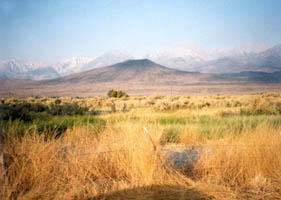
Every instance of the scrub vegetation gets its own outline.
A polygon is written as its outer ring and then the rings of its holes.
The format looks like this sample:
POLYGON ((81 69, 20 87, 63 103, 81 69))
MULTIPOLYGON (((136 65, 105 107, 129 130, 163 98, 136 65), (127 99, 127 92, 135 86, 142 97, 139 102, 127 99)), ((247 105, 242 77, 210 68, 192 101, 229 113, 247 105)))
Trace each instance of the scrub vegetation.
POLYGON ((4 150, 6 170, 2 192, 3 199, 160 199, 281 199, 281 93, 265 93, 254 95, 232 96, 213 95, 209 96, 141 96, 131 97, 124 95, 112 97, 78 98, 28 98, 22 99, 10 98, 0 99, 0 107, 2 118, 1 125, 5 140, 4 150), (159 153, 163 149, 172 146, 201 147, 206 149, 190 172, 183 169, 176 170, 166 165, 159 153))

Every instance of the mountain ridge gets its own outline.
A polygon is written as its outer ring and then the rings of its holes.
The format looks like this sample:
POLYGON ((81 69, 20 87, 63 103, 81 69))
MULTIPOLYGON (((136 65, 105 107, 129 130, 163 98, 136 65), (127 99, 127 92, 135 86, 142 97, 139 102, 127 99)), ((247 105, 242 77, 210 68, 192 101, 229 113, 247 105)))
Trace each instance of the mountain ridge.
MULTIPOLYGON (((270 48, 263 47, 259 47, 255 50, 250 47, 238 48, 230 50, 221 51, 217 51, 217 56, 214 58, 210 58, 205 51, 200 57, 200 50, 195 48, 194 52, 191 50, 177 50, 177 53, 158 54, 155 57, 148 55, 141 58, 148 59, 167 67, 184 71, 189 71, 205 73, 237 73, 245 71, 253 71, 272 72, 281 70, 281 45, 276 45, 270 48)), ((26 62, 14 59, 7 61, 0 61, 0 78, 18 78, 39 80, 40 79, 52 79, 101 67, 108 66, 125 61, 134 59, 134 57, 126 53, 123 53, 119 51, 112 51, 95 58, 79 56, 55 63, 41 62, 26 62)))
POLYGON ((139 59, 137 60, 130 60, 105 67, 102 67, 54 79, 35 81, 37 80, 7 79, 0 79, 0 96, 11 97, 16 96, 20 97, 37 96, 88 96, 105 95, 108 90, 113 88, 126 91, 131 95, 135 95, 168 94, 186 95, 195 94, 211 94, 226 93, 230 94, 237 93, 247 93, 257 91, 281 91, 281 71, 272 73, 262 72, 246 72, 223 74, 208 74, 183 71, 166 67, 156 63, 147 59, 139 59))

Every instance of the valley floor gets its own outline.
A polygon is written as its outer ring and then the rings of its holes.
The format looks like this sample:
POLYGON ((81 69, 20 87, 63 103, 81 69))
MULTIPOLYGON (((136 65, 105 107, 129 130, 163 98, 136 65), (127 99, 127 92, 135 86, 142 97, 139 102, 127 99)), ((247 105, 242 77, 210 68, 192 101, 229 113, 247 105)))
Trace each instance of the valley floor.
POLYGON ((156 84, 146 84, 121 82, 84 84, 66 84, 44 85, 38 85, 35 81, 21 80, 2 80, 0 82, 0 98, 3 97, 7 98, 12 97, 18 97, 22 98, 31 97, 72 97, 82 97, 105 96, 108 90, 112 89, 116 89, 125 91, 132 96, 138 96, 143 95, 150 96, 154 96, 159 94, 172 96, 177 95, 218 95, 216 94, 225 95, 236 95, 255 94, 267 92, 281 92, 281 84, 273 83, 233 83, 229 82, 207 83, 188 83, 180 85, 164 84, 160 85, 156 84))

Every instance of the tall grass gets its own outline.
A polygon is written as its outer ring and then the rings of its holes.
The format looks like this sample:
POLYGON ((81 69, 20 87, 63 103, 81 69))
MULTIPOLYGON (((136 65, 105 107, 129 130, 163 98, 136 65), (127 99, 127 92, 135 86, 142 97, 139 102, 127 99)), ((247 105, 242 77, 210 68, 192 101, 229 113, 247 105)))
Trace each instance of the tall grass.
MULTIPOLYGON (((2 190, 4 199, 158 199, 281 199, 281 136, 280 95, 264 95, 228 97, 221 96, 199 97, 130 97, 124 100, 99 98, 93 99, 73 99, 61 98, 62 102, 75 102, 80 106, 90 105, 105 110, 98 116, 49 116, 41 120, 37 118, 31 122, 11 121, 2 122, 6 137, 6 142, 4 150, 7 170, 5 183, 2 190), (189 146, 196 145, 202 147, 203 154, 192 172, 176 171, 166 166, 160 153, 161 148, 169 146, 179 144, 189 146), (45 124, 62 125, 63 131, 52 129, 53 134, 46 128, 45 124), (154 108, 158 103, 170 104, 171 110, 160 110, 154 108), (116 112, 110 112, 106 105, 114 100, 116 107, 116 112), (133 105, 130 110, 121 110, 125 100, 128 105, 133 105), (173 107, 171 102, 181 105, 173 107), (269 100, 273 106, 267 103, 264 99, 269 100), (145 132, 144 127, 148 129, 149 135, 145 132), (61 137, 55 137, 59 131, 61 137)), ((31 99, 35 102, 43 102, 54 103, 53 99, 31 99)), ((12 99, 5 101, 25 101, 12 99)))
POLYGON ((276 199, 280 198, 281 174, 280 168, 281 160, 281 142, 280 129, 259 126, 255 131, 250 131, 239 139, 230 143, 223 140, 213 140, 205 141, 209 148, 196 167, 192 177, 194 181, 182 174, 166 167, 158 153, 153 147, 153 142, 160 149, 160 141, 162 133, 157 125, 148 125, 149 134, 152 138, 152 142, 143 129, 144 122, 134 123, 127 120, 108 126, 99 137, 98 137, 86 128, 75 127, 66 131, 62 137, 58 139, 44 137, 37 134, 27 134, 19 140, 13 137, 7 139, 8 143, 5 148, 5 152, 7 164, 7 178, 3 193, 4 199, 88 199, 92 198, 101 199, 206 199, 242 199, 250 196, 254 199, 276 199), (222 145, 238 145, 236 146, 227 146, 222 148, 222 145))
MULTIPOLYGON (((66 132, 64 136, 57 140, 53 138, 47 139, 37 134, 27 134, 20 140, 13 138, 9 138, 5 151, 8 168, 6 183, 3 188, 3 195, 5 199, 78 199, 103 198, 111 193, 111 199, 120 198, 142 199, 152 195, 156 198, 164 196, 158 192, 162 191, 171 198, 188 197, 193 197, 199 199, 206 198, 207 194, 201 192, 200 187, 196 188, 196 183, 178 173, 163 167, 162 161, 158 156, 157 152, 153 151, 153 146, 147 135, 143 134, 143 127, 139 126, 132 126, 129 124, 119 124, 105 130, 104 134, 99 138, 94 137, 93 135, 84 129, 78 128, 66 132), (125 193, 121 191, 130 191, 125 193)), ((152 132, 153 137, 157 137, 152 132)))
POLYGON ((254 130, 256 131, 251 130, 243 135, 239 140, 230 144, 226 144, 224 141, 217 143, 211 143, 211 145, 202 157, 200 161, 196 166, 195 177, 200 180, 236 188, 240 192, 243 198, 262 199, 281 199, 281 152, 281 129, 274 129, 263 124, 254 130))

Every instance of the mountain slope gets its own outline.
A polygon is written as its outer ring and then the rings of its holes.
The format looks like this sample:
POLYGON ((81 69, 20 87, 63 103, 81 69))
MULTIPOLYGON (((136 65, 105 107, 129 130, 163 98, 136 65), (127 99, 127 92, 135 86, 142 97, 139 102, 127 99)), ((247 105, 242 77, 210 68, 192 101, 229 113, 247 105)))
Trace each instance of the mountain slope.
POLYGON ((97 68, 111 65, 128 60, 133 58, 132 56, 122 52, 118 51, 111 51, 100 56, 96 58, 77 56, 58 62, 53 63, 41 62, 32 62, 34 61, 27 62, 13 59, 13 60, 4 61, 0 61, 0 79, 28 79, 35 80, 52 79, 69 75, 97 68))
POLYGON ((262 72, 244 71, 246 72, 235 73, 219 74, 215 74, 213 75, 213 79, 217 79, 245 83, 249 84, 250 83, 267 83, 265 84, 274 83, 281 83, 281 71, 271 72, 273 73, 262 72))
POLYGON ((198 73, 192 73, 169 68, 163 66, 155 63, 147 59, 142 59, 138 60, 130 60, 120 63, 106 67, 99 68, 76 74, 68 76, 53 80, 43 81, 44 84, 70 83, 95 83, 118 82, 125 82, 144 83, 148 84, 153 83, 160 83, 172 81, 185 79, 189 75, 196 77, 198 73))
POLYGON ((35 80, 52 79, 60 77, 60 74, 52 67, 44 67, 40 68, 33 70, 29 72, 28 73, 32 75, 30 79, 35 80))
POLYGON ((42 81, 41 80, 40 85, 49 85, 66 84, 76 86, 74 85, 103 84, 122 84, 161 85, 172 85, 207 84, 239 83, 281 83, 281 70, 273 73, 247 71, 243 72, 233 73, 209 74, 204 74, 200 73, 183 71, 166 67, 158 64, 148 59, 142 59, 138 60, 129 60, 124 62, 109 66, 95 69, 55 79, 42 81))
POLYGON ((43 62, 27 62, 16 60, 9 60, 7 61, 1 61, 0 64, 0 79, 13 79, 17 78, 24 79, 31 79, 35 80, 48 79, 52 79, 60 77, 60 76, 54 68, 43 62))
POLYGON ((196 71, 204 73, 239 73, 245 71, 270 72, 281 71, 281 45, 277 45, 271 48, 265 46, 245 45, 234 49, 222 50, 218 50, 211 52, 204 53, 204 56, 196 55, 190 56, 190 53, 185 55, 184 54, 179 56, 172 53, 168 54, 164 54, 164 56, 159 55, 151 58, 154 60, 166 66, 169 66, 178 69, 190 71, 196 71))
POLYGON ((127 60, 133 59, 133 56, 130 55, 122 52, 120 51, 110 51, 94 59, 90 62, 83 66, 83 67, 80 72, 89 70, 101 67, 103 67, 126 61, 127 60))
POLYGON ((94 60, 94 58, 78 56, 77 57, 73 57, 69 59, 66 59, 61 62, 55 63, 53 66, 53 68, 61 75, 59 76, 64 76, 69 75, 74 73, 78 73, 82 71, 83 71, 84 66, 88 64, 94 60))

